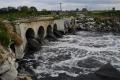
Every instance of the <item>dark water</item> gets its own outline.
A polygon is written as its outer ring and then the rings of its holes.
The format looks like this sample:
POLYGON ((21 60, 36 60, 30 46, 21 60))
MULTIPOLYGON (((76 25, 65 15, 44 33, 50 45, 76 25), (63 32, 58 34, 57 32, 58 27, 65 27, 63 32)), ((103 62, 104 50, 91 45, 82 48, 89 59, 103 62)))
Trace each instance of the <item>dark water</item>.
POLYGON ((36 67, 31 69, 39 76, 36 77, 41 78, 47 77, 46 76, 46 75, 50 75, 52 77, 56 77, 61 73, 65 73, 65 74, 70 76, 75 77, 79 76, 81 74, 85 74, 92 73, 99 69, 102 66, 108 62, 111 62, 113 66, 117 68, 119 71, 120 65, 120 36, 119 34, 107 33, 102 33, 92 32, 80 31, 82 32, 78 32, 77 35, 66 35, 62 38, 55 42, 50 42, 46 45, 44 45, 41 51, 37 52, 38 53, 33 56, 35 56, 35 60, 39 63, 35 66, 36 67))

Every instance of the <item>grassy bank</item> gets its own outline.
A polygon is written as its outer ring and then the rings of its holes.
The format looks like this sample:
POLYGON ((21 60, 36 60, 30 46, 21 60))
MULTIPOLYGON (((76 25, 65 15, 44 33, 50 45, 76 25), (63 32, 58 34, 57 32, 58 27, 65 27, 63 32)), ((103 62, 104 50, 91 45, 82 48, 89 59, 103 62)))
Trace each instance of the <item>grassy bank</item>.
POLYGON ((96 17, 120 17, 120 11, 119 10, 117 11, 91 11, 87 12, 86 16, 87 14, 87 16, 96 17))
POLYGON ((10 35, 8 35, 7 29, 6 29, 4 24, 1 22, 0 23, 0 42, 3 46, 8 47, 11 41, 10 40, 10 35))

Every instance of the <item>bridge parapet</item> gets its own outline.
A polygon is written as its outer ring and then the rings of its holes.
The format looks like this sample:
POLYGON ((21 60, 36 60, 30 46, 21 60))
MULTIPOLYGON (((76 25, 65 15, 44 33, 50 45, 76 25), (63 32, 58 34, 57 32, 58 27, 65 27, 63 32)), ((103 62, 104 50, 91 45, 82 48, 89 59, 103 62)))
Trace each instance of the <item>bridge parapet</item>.
POLYGON ((43 21, 54 20, 54 17, 36 17, 32 18, 28 18, 17 20, 14 22, 27 23, 40 21, 43 21))

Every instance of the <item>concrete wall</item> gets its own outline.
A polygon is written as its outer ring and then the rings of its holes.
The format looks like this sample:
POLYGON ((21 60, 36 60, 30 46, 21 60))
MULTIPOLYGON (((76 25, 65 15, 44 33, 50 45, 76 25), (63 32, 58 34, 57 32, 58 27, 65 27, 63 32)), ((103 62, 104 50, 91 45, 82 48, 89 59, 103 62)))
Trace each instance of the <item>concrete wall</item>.
POLYGON ((46 36, 46 32, 48 25, 51 25, 53 27, 54 24, 57 24, 58 28, 58 30, 64 30, 64 21, 68 19, 53 20, 49 19, 51 20, 40 20, 36 21, 38 20, 31 22, 33 21, 21 21, 23 22, 19 21, 16 21, 16 26, 15 24, 16 31, 21 37, 24 42, 23 43, 21 46, 18 46, 14 47, 16 48, 16 57, 19 58, 23 58, 24 54, 24 52, 26 45, 27 41, 26 38, 25 34, 26 36, 26 31, 30 28, 32 28, 33 29, 35 33, 35 37, 38 37, 38 30, 40 26, 43 26, 45 31, 45 35, 43 36, 46 36))
POLYGON ((68 18, 63 18, 65 19, 54 20, 54 23, 57 23, 58 29, 59 30, 65 31, 63 30, 65 30, 64 27, 64 22, 66 21, 70 21, 72 19, 68 18))

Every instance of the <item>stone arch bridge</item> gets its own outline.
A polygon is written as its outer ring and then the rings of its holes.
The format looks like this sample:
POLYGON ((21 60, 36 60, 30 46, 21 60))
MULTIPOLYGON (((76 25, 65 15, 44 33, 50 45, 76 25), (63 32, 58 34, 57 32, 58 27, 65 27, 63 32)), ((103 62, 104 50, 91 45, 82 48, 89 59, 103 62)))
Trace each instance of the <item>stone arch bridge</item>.
POLYGON ((22 57, 26 54, 25 53, 24 51, 26 46, 27 40, 27 38, 33 37, 38 38, 36 37, 41 37, 45 38, 45 37, 47 34, 47 30, 50 29, 52 30, 51 32, 53 32, 53 28, 53 27, 57 26, 57 29, 63 31, 64 31, 64 29, 65 21, 70 22, 70 18, 68 19, 62 19, 56 20, 52 17, 43 17, 39 18, 29 19, 19 20, 15 21, 15 27, 14 25, 16 33, 20 35, 23 41, 22 45, 18 46, 15 45, 15 54, 17 59, 24 58, 22 57))

